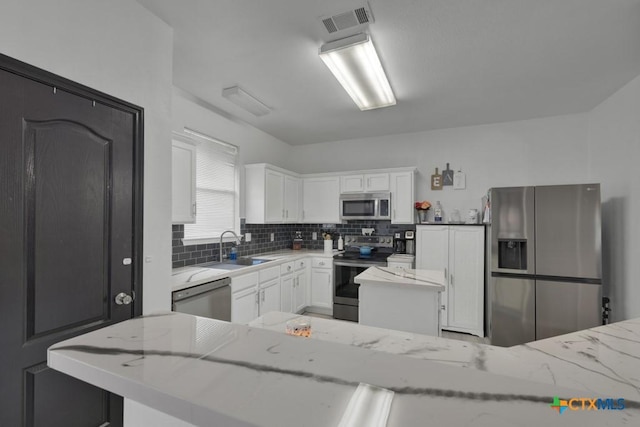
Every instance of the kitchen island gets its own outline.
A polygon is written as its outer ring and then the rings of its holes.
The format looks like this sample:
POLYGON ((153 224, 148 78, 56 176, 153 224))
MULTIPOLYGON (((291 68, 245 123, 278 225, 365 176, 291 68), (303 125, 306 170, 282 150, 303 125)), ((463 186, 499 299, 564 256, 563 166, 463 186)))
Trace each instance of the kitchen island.
POLYGON ((441 336, 440 321, 441 292, 445 290, 445 279, 443 271, 394 268, 373 266, 356 276, 354 282, 360 284, 359 293, 359 324, 435 336, 441 336))
MULTIPOLYGON (((261 329, 177 313, 160 313, 127 321, 58 343, 48 350, 48 363, 52 368, 125 397, 125 426, 163 425, 170 426, 335 426, 349 417, 348 407, 364 395, 358 392, 370 385, 389 398, 388 426, 449 425, 482 425, 503 426, 519 424, 531 420, 533 425, 616 425, 626 421, 632 424, 640 415, 637 404, 628 404, 623 410, 590 412, 578 411, 562 417, 549 406, 555 396, 582 396, 585 391, 504 376, 356 346, 298 337, 261 329)), ((598 390, 589 397, 607 397, 598 390)), ((356 418, 350 425, 361 425, 356 418)))

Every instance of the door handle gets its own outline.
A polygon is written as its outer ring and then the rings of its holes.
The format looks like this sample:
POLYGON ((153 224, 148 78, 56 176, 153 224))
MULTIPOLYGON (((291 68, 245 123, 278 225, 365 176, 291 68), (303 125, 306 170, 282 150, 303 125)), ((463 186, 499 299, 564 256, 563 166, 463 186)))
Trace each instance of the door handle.
POLYGON ((116 304, 119 305, 129 305, 134 300, 135 294, 134 295, 132 292, 133 296, 123 292, 117 294, 114 299, 116 304))

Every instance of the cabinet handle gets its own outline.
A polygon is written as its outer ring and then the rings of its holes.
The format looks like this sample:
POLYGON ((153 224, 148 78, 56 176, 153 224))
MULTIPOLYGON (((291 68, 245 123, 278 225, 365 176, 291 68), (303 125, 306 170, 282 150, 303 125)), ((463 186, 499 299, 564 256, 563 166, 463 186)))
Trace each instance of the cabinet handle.
POLYGON ((446 269, 445 267, 444 272, 445 279, 447 279, 448 275, 447 277, 447 267, 446 269))
POLYGON ((285 209, 282 209, 282 217, 284 220, 285 216, 285 209))
POLYGON ((445 305, 441 305, 441 310, 446 310, 446 306, 445 305))
POLYGON ((197 208, 196 203, 193 203, 192 206, 192 212, 194 216, 195 216, 197 212, 197 208))
POLYGON ((319 265, 323 266, 326 264, 322 261, 318 263, 320 264, 319 265))
POLYGON ((450 274, 450 283, 452 287, 454 284, 454 278, 452 274, 450 274))
POLYGON ((255 304, 258 305, 259 305, 259 295, 258 291, 255 295, 255 304))
POLYGON ((396 209, 393 209, 393 219, 396 219, 396 209))
POLYGON ((367 181, 367 187, 370 187, 370 182, 371 178, 368 178, 367 181))
POLYGON ((265 300, 265 292, 263 289, 261 292, 262 296, 261 294, 262 302, 266 301, 265 300))
POLYGON ((301 262, 300 265, 302 267, 304 267, 305 263, 304 265, 304 262, 301 262))
POLYGON ((287 269, 287 271, 291 271, 292 267, 290 266, 288 266, 287 269))
POLYGON ((285 217, 288 218, 288 210, 286 210, 285 213, 285 217))

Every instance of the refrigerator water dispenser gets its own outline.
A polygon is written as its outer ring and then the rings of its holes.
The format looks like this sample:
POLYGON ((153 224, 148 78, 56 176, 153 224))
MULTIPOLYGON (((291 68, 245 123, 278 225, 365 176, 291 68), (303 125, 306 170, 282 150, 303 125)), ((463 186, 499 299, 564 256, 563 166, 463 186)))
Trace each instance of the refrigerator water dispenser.
POLYGON ((498 240, 498 267, 501 268, 519 270, 527 270, 527 240, 498 240))

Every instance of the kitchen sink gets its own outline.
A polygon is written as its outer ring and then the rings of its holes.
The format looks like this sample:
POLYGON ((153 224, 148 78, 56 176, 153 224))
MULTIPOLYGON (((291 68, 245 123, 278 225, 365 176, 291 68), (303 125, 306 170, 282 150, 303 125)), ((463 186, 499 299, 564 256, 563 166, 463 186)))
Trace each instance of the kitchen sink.
POLYGON ((246 266, 256 265, 271 261, 271 260, 267 259, 248 257, 242 257, 235 260, 227 260, 223 262, 226 264, 246 266))
POLYGON ((212 262, 199 265, 202 267, 216 269, 229 270, 233 270, 249 266, 256 265, 271 261, 270 259, 266 259, 249 257, 242 257, 235 260, 226 260, 222 263, 218 262, 212 262))

